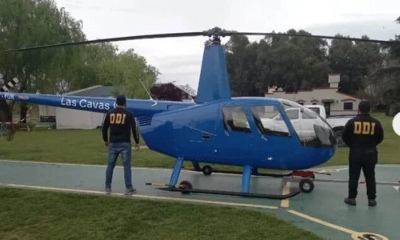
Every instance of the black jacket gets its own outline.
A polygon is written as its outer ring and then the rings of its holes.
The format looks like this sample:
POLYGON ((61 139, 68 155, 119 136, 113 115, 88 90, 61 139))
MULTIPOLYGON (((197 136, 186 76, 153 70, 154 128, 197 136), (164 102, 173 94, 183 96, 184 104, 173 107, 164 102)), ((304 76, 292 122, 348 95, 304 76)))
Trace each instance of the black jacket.
POLYGON ((342 136, 343 141, 348 145, 350 149, 369 149, 374 148, 383 141, 384 135, 383 129, 380 122, 376 119, 370 116, 370 114, 359 114, 354 118, 349 120, 346 124, 343 131, 342 136))
POLYGON ((108 135, 107 137, 108 128, 110 128, 110 136, 109 143, 126 142, 131 142, 130 133, 132 132, 134 139, 137 145, 139 142, 139 138, 138 133, 136 127, 136 123, 133 114, 123 108, 115 108, 108 112, 105 117, 102 130, 102 135, 104 142, 108 142, 108 135))

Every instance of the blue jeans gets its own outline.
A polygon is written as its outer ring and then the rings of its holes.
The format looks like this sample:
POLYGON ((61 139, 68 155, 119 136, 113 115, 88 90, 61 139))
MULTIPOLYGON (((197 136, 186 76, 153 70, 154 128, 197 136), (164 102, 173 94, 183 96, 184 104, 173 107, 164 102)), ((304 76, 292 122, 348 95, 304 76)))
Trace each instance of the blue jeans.
POLYGON ((120 153, 123 161, 124 173, 125 184, 126 188, 132 188, 131 164, 131 143, 127 142, 123 142, 121 143, 110 143, 109 145, 108 158, 108 163, 106 171, 106 183, 105 181, 106 188, 111 188, 112 181, 114 169, 119 155, 120 153))

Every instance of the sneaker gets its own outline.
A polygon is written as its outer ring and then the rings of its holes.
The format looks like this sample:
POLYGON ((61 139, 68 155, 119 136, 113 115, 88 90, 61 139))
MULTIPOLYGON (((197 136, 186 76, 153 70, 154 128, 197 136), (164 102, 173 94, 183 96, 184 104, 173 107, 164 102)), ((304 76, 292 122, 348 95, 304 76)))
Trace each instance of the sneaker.
POLYGON ((369 199, 368 202, 368 206, 376 206, 377 203, 376 200, 372 199, 369 199))
POLYGON ((111 194, 111 188, 105 188, 106 195, 107 194, 111 194))
POLYGON ((355 198, 345 198, 344 201, 345 203, 351 205, 356 206, 356 202, 355 198))
POLYGON ((130 188, 126 189, 125 195, 129 195, 135 193, 136 193, 136 189, 134 188, 130 188))

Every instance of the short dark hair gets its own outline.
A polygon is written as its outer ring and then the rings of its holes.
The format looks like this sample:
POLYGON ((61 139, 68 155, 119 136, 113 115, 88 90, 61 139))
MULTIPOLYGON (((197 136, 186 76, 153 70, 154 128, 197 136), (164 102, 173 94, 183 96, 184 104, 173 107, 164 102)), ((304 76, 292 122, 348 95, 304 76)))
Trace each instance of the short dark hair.
POLYGON ((116 99, 116 103, 118 106, 122 106, 126 104, 126 97, 124 95, 120 95, 119 96, 118 95, 116 99))
POLYGON ((370 105, 369 101, 361 101, 359 104, 358 108, 361 113, 369 113, 370 109, 370 105))

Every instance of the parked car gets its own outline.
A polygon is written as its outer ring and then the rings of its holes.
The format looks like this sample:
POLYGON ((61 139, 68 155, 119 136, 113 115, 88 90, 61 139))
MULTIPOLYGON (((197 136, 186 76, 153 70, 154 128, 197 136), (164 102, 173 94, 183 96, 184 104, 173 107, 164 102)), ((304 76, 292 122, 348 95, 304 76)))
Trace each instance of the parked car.
MULTIPOLYGON (((356 116, 354 115, 326 116, 326 112, 324 107, 320 105, 305 105, 303 106, 311 110, 310 112, 304 111, 304 109, 294 107, 288 108, 285 110, 297 134, 302 141, 306 141, 315 137, 315 132, 314 125, 318 122, 316 114, 311 113, 312 110, 316 113, 330 125, 334 132, 335 138, 337 139, 338 147, 344 147, 346 146, 342 139, 342 132, 344 127, 348 120, 356 116)), ((265 118, 261 119, 263 126, 273 131, 282 132, 287 132, 287 128, 285 123, 281 120, 280 114, 279 114, 271 118, 265 118)))
POLYGON ((312 110, 318 114, 324 119, 326 120, 333 130, 335 134, 335 136, 338 142, 338 146, 340 147, 344 147, 346 146, 342 139, 342 132, 345 125, 348 121, 349 120, 355 117, 357 115, 342 115, 326 116, 326 112, 324 107, 320 105, 306 105, 304 106, 312 110))

